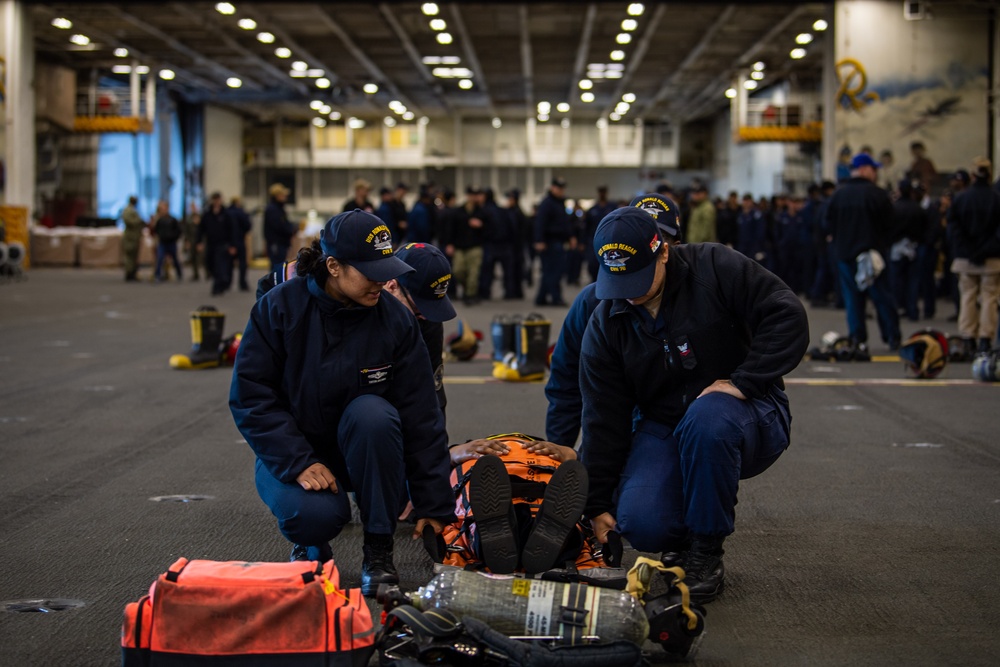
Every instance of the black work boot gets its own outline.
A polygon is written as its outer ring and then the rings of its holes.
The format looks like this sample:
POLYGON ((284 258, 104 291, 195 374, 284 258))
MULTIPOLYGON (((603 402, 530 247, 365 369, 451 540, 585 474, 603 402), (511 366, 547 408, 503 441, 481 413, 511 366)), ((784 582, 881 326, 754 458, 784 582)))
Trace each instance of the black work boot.
POLYGON ((683 581, 689 589, 691 601, 700 604, 705 604, 715 599, 722 591, 724 587, 724 566, 722 560, 724 552, 722 545, 725 538, 720 536, 692 535, 691 545, 683 556, 685 576, 683 581))
POLYGON ((575 530, 583 512, 588 494, 588 480, 586 468, 580 461, 575 459, 561 463, 547 484, 542 504, 534 520, 534 525, 521 553, 523 567, 528 574, 539 573, 554 567, 571 532, 575 530))
POLYGON ((512 573, 518 565, 517 523, 512 504, 512 490, 506 466, 499 457, 492 455, 483 455, 472 468, 469 484, 469 501, 475 523, 480 555, 489 570, 494 573, 512 573))
POLYGON ((665 567, 669 568, 676 567, 684 568, 684 552, 690 548, 690 539, 677 539, 671 541, 661 553, 661 561, 665 567))
POLYGON ((365 596, 371 597, 376 595, 379 585, 384 584, 398 585, 399 581, 398 574, 393 562, 393 535, 376 534, 365 532, 364 536, 361 593, 365 596))
POLYGON ((978 341, 977 353, 985 353, 991 351, 992 347, 991 340, 985 337, 980 337, 978 341))

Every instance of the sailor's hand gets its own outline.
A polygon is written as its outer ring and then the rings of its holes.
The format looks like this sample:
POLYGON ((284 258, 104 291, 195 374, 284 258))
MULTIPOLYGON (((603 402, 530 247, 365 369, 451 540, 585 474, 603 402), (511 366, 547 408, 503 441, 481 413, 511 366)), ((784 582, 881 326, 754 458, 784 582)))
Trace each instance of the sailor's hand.
POLYGON ((729 380, 717 380, 703 390, 698 396, 698 398, 710 393, 719 392, 727 394, 741 400, 745 400, 748 398, 729 380))
POLYGON ((576 452, 571 448, 546 441, 527 442, 522 447, 530 452, 547 456, 561 463, 573 459, 577 458, 576 452))
POLYGON ((323 463, 314 463, 298 475, 296 478, 297 483, 304 489, 308 491, 312 491, 329 490, 333 493, 338 493, 338 489, 335 478, 331 471, 323 463))
POLYGON ((607 536, 608 532, 614 530, 616 526, 616 520, 612 514, 605 512, 592 519, 591 523, 596 539, 602 544, 607 543, 607 536))
POLYGON ((509 447, 504 443, 498 440, 476 439, 450 448, 449 452, 452 464, 456 465, 463 462, 480 458, 481 456, 490 454, 500 456, 509 452, 509 447))
POLYGON ((436 534, 441 534, 444 524, 436 519, 426 518, 422 518, 417 520, 412 537, 413 540, 421 539, 424 530, 427 525, 431 526, 436 534))

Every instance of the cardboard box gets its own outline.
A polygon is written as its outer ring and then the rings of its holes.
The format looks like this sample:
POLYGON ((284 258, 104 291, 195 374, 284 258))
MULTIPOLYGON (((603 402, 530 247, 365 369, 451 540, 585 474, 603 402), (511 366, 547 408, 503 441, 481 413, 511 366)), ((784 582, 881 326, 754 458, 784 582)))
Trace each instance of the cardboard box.
POLYGON ((120 267, 122 263, 122 254, 121 250, 122 234, 118 229, 100 229, 88 230, 80 229, 78 233, 78 253, 80 267, 95 268, 120 267))
POLYGON ((52 228, 36 227, 31 230, 31 256, 33 264, 37 266, 74 266, 77 261, 77 229, 70 227, 52 228))

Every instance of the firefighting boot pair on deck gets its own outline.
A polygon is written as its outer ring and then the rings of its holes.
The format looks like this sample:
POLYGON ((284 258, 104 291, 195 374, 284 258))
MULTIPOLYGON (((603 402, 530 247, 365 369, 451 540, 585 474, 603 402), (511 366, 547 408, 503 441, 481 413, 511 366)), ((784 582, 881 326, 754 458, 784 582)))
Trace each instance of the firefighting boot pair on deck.
POLYGON ((665 550, 661 555, 661 560, 666 568, 681 567, 685 573, 683 581, 689 589, 691 602, 705 604, 715 599, 723 591, 725 570, 722 562, 724 537, 714 536, 692 535, 689 540, 678 544, 675 548, 665 550))
POLYGON ((225 364, 232 365, 242 336, 239 332, 223 340, 225 315, 213 306, 202 306, 191 314, 190 325, 191 323, 192 349, 189 354, 175 354, 170 357, 169 364, 174 369, 200 369, 213 368, 225 364))
POLYGON ((469 485, 469 498, 481 555, 486 566, 492 573, 511 573, 520 566, 529 574, 536 574, 553 568, 558 562, 583 512, 588 492, 588 479, 584 466, 577 460, 566 461, 556 469, 546 486, 542 503, 533 519, 533 525, 522 546, 519 542, 519 530, 512 500, 512 486, 506 467, 499 457, 487 455, 479 459, 472 469, 469 485))
POLYGON ((525 318, 503 315, 496 316, 491 326, 491 336, 493 344, 493 376, 498 379, 508 381, 530 381, 543 379, 548 365, 548 345, 551 323, 539 314, 530 314, 525 318))

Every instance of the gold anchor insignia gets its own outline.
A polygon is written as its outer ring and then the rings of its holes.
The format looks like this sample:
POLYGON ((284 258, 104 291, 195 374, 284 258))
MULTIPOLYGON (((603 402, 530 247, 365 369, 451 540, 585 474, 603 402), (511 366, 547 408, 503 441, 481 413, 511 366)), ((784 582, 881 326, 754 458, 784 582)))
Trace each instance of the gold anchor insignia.
POLYGON ((839 101, 846 99, 854 110, 859 111, 867 104, 880 99, 878 93, 874 91, 864 92, 867 85, 867 76, 864 68, 858 60, 851 58, 844 58, 835 64, 839 87, 835 97, 839 101), (848 67, 846 73, 841 72, 843 67, 848 67), (851 87, 853 82, 857 82, 855 86, 851 87))

